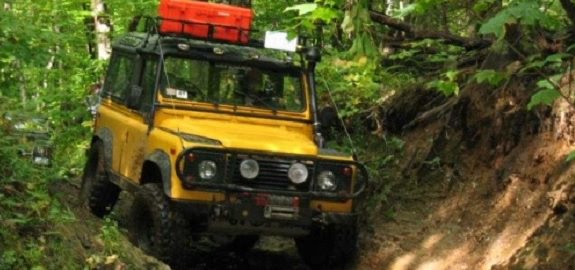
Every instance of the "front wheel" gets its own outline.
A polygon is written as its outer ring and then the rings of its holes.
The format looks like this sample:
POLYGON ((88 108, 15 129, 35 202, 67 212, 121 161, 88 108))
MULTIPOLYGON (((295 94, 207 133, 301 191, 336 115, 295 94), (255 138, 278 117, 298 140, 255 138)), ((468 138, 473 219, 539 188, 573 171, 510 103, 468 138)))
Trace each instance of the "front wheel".
POLYGON ((131 211, 132 237, 136 245, 146 252, 169 264, 175 269, 181 269, 185 264, 185 256, 182 256, 187 248, 185 240, 188 236, 181 233, 186 227, 182 218, 178 212, 173 209, 168 198, 164 194, 160 185, 154 184, 145 184, 135 196, 131 211))
POLYGON ((346 269, 355 257, 357 250, 357 243, 358 235, 357 226, 354 221, 352 224, 340 225, 317 226, 313 228, 309 235, 295 239, 296 245, 301 258, 313 269, 346 269))

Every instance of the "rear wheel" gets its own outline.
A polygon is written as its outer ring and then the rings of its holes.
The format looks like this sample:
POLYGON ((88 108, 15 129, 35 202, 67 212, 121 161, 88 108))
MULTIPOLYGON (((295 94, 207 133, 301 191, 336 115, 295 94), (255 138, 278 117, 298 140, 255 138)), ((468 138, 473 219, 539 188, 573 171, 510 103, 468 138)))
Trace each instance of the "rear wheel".
POLYGON ((355 223, 344 225, 330 225, 322 227, 315 227, 309 235, 295 239, 297 248, 301 258, 313 269, 346 269, 355 257, 357 250, 357 227, 355 223))
POLYGON ((92 144, 84 170, 83 178, 80 197, 82 203, 87 205, 93 214, 101 218, 111 212, 118 199, 121 189, 111 182, 105 168, 104 151, 104 147, 101 141, 97 141, 92 144))

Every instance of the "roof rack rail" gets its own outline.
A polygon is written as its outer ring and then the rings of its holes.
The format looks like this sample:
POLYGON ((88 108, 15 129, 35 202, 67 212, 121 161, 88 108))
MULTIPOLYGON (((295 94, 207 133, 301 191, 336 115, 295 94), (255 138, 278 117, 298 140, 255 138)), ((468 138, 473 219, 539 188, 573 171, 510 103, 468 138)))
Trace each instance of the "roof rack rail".
POLYGON ((247 8, 251 8, 252 6, 251 0, 212 0, 214 1, 209 1, 211 2, 223 4, 228 4, 230 5, 243 7, 247 8))
POLYGON ((259 33, 260 31, 253 29, 245 29, 235 26, 207 23, 203 23, 186 20, 173 19, 161 17, 145 16, 135 16, 130 25, 129 31, 134 32, 145 32, 151 35, 158 35, 168 37, 176 37, 227 44, 260 48, 264 48, 264 41, 250 38, 252 33, 259 33), (161 31, 161 25, 165 22, 171 23, 170 31, 161 31), (218 31, 221 32, 223 31, 232 32, 236 38, 230 39, 230 35, 217 35, 218 31), (144 18, 143 29, 141 28, 142 22, 144 18), (178 27, 173 27, 175 23, 178 27))

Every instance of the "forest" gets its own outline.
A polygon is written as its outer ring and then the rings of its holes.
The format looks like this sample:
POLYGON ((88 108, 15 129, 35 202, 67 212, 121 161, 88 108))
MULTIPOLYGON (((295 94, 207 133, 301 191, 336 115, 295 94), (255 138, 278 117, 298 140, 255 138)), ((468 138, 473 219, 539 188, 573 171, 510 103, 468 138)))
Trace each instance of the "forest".
MULTIPOLYGON (((360 204, 358 253, 349 269, 575 269, 575 150, 575 4, 574 0, 252 0, 253 28, 263 31, 286 31, 292 35, 320 37, 322 56, 316 75, 319 108, 336 108, 338 119, 328 132, 327 146, 356 156, 366 165, 370 176, 368 189, 360 204)), ((90 95, 102 86, 113 42, 130 28, 135 16, 157 16, 159 0, 47 0, 1 0, 0 5, 0 269, 170 269, 166 265, 132 245, 123 222, 122 201, 110 216, 100 219, 90 214, 77 198, 92 136, 93 118, 88 103, 90 95)), ((261 239, 253 250, 244 255, 199 252, 193 269, 309 269, 298 256, 292 240, 269 238, 261 239)))

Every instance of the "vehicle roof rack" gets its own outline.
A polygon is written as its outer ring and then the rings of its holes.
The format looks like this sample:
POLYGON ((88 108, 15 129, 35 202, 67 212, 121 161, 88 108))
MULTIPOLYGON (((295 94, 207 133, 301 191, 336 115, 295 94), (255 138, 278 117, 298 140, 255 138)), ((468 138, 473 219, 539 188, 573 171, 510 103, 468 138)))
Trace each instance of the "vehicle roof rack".
POLYGON ((148 36, 157 35, 167 37, 175 37, 194 40, 206 41, 214 43, 219 43, 231 45, 242 46, 257 48, 264 48, 264 41, 252 38, 253 34, 257 34, 261 32, 254 29, 245 29, 235 26, 223 25, 219 24, 194 22, 195 21, 173 19, 161 17, 147 16, 135 16, 129 28, 129 31, 134 32, 144 32, 150 35, 148 36), (214 35, 217 29, 221 31, 221 29, 238 32, 237 39, 235 42, 228 39, 221 39, 214 35), (179 31, 162 32, 160 29, 161 23, 166 21, 179 24, 179 31), (201 36, 191 34, 187 31, 185 31, 191 27, 207 29, 207 35, 201 36), (250 37, 247 42, 242 41, 242 37, 250 37))

